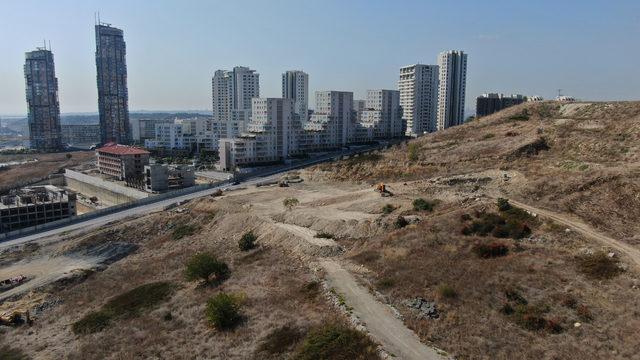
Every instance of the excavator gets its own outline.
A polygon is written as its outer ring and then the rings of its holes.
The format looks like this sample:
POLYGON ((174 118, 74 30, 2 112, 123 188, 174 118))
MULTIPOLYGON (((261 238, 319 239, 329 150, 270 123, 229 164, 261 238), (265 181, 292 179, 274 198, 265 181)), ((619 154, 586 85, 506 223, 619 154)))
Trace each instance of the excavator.
POLYGON ((393 195, 387 188, 385 184, 381 182, 375 185, 375 191, 379 193, 383 197, 393 196, 393 195))

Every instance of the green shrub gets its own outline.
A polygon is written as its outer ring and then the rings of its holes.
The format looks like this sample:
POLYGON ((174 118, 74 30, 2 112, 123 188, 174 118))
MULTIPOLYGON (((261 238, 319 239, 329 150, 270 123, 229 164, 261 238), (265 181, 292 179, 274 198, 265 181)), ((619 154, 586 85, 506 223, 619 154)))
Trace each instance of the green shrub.
POLYGON ((257 349, 257 353, 265 353, 271 355, 281 354, 293 350, 294 346, 303 338, 304 334, 303 330, 292 325, 285 325, 275 329, 269 333, 266 337, 262 339, 257 349))
POLYGON ((515 318, 515 322, 524 328, 528 330, 536 331, 541 330, 545 328, 547 323, 546 319, 542 315, 543 311, 540 307, 529 305, 516 305, 514 314, 515 318))
POLYGON ((438 291, 438 292, 442 298, 451 299, 457 298, 458 294, 456 290, 454 288, 447 284, 443 284, 439 286, 438 291))
POLYGON ((382 289, 388 289, 394 286, 395 284, 395 280, 391 278, 382 278, 384 279, 380 279, 377 283, 377 286, 382 289))
POLYGON ((10 347, 6 345, 2 345, 4 346, 0 346, 0 360, 28 360, 29 358, 21 349, 13 348, 10 347))
POLYGON ((610 257, 606 254, 602 252, 598 252, 593 254, 581 256, 577 258, 577 264, 580 271, 584 274, 591 278, 598 279, 609 279, 614 277, 621 273, 622 271, 618 264, 618 260, 610 257))
POLYGON ((220 293, 208 300, 206 310, 206 317, 210 324, 219 330, 228 330, 233 328, 238 325, 241 320, 240 308, 242 301, 242 297, 237 295, 225 293, 220 293))
POLYGON ((529 113, 528 113, 527 109, 524 109, 521 113, 510 116, 508 119, 514 121, 528 121, 530 117, 529 113))
POLYGON ((511 209, 511 206, 508 200, 509 199, 499 198, 497 200, 497 206, 499 211, 506 211, 511 209))
POLYGON ((376 344, 363 333, 359 331, 352 329, 342 324, 326 324, 313 329, 308 333, 303 342, 292 358, 295 360, 321 360, 325 359, 340 360, 370 360, 379 359, 376 344))
POLYGON ((402 228, 408 225, 410 223, 402 216, 398 216, 394 224, 395 228, 398 229, 402 228))
POLYGON ((285 198, 283 201, 283 206, 284 206, 289 210, 293 209, 293 208, 299 204, 299 200, 295 198, 285 198))
POLYGON ((318 294, 320 294, 320 284, 319 282, 314 280, 309 282, 304 285, 301 291, 303 295, 309 299, 313 299, 313 298, 317 297, 318 294))
POLYGON ((230 271, 227 264, 218 260, 212 254, 202 253, 192 257, 187 264, 185 274, 188 281, 202 280, 206 283, 209 283, 210 278, 213 276, 214 283, 219 283, 228 278, 230 271))
POLYGON ((526 305, 529 303, 528 302, 525 297, 520 294, 517 290, 513 289, 508 289, 506 290, 505 291, 505 295, 508 300, 515 303, 519 305, 526 305))
POLYGON ((473 251, 481 258, 485 259, 499 257, 508 255, 508 249, 507 245, 500 242, 492 242, 490 243, 478 243, 473 247, 473 251))
POLYGON ((257 240, 257 236, 251 231, 244 234, 243 235, 239 241, 238 246, 239 244, 239 249, 242 251, 247 251, 252 249, 256 247, 255 242, 257 240))
POLYGON ((108 327, 113 317, 114 317, 112 313, 105 311, 95 311, 97 312, 92 312, 86 315, 72 325, 72 329, 75 334, 88 334, 92 333, 99 332, 108 327))
POLYGON ((333 234, 325 232, 320 232, 315 235, 316 239, 317 238, 334 239, 335 238, 333 234))
POLYGON ((182 224, 177 226, 173 229, 172 236, 173 240, 179 240, 183 238, 183 237, 190 236, 196 233, 199 229, 199 227, 195 225, 186 224, 182 224))
POLYGON ((391 204, 387 204, 382 207, 382 212, 385 214, 389 214, 393 212, 396 208, 391 204))
POLYGON ((87 334, 101 331, 108 326, 113 321, 122 318, 129 318, 139 316, 142 311, 148 309, 152 308, 169 298, 174 292, 175 286, 168 282, 156 282, 139 286, 110 300, 99 310, 88 314, 72 325, 73 332, 77 334, 87 334))
POLYGON ((429 211, 429 212, 433 211, 434 207, 435 207, 436 203, 435 201, 429 201, 422 198, 419 198, 414 200, 412 204, 415 211, 429 211))
POLYGON ((527 223, 531 217, 524 210, 512 207, 501 215, 493 213, 483 213, 479 214, 479 218, 468 225, 464 226, 461 232, 464 235, 471 235, 475 234, 481 236, 486 236, 490 234, 495 237, 500 238, 508 238, 519 239, 530 235, 532 231, 527 223))
POLYGON ((408 159, 413 162, 413 161, 417 161, 419 158, 419 145, 415 143, 410 143, 408 146, 408 159))

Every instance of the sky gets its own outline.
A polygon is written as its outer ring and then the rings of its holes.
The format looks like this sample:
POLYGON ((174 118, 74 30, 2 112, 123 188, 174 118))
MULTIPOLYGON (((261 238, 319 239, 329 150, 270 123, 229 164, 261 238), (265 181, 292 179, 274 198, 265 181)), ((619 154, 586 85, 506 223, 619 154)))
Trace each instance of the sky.
POLYGON ((97 112, 97 95, 95 57, 94 12, 100 12, 101 20, 123 29, 126 43, 130 110, 211 110, 211 78, 215 70, 247 65, 260 73, 261 97, 281 97, 281 75, 285 70, 300 69, 310 74, 310 108, 315 90, 336 90, 353 91, 356 98, 364 98, 367 89, 396 89, 400 66, 417 63, 436 64, 438 52, 455 49, 468 52, 467 109, 473 109, 476 96, 488 92, 518 93, 553 98, 561 88, 564 94, 585 100, 640 100, 640 0, 628 0, 445 1, 417 0, 302 0, 226 1, 118 0, 100 1, 0 0, 0 115, 26 114, 25 87, 23 73, 24 53, 42 45, 43 38, 51 42, 59 85, 61 112, 97 112))

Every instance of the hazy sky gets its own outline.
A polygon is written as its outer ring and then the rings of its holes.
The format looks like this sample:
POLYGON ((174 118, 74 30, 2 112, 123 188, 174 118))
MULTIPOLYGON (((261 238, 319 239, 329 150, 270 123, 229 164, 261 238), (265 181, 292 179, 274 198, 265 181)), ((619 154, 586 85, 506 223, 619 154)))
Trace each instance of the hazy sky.
POLYGON ((43 37, 51 41, 59 83, 61 112, 97 112, 95 60, 94 12, 100 11, 102 21, 124 29, 127 52, 130 110, 182 110, 211 108, 211 77, 216 69, 229 69, 236 65, 250 66, 261 74, 261 96, 280 97, 281 72, 290 69, 301 69, 310 74, 310 93, 319 90, 352 90, 357 98, 364 98, 366 89, 396 88, 399 67, 414 63, 435 64, 440 50, 459 49, 468 52, 467 108, 472 108, 477 95, 489 91, 553 97, 559 87, 568 95, 590 100, 640 99, 640 1, 636 0, 454 1, 349 0, 179 1, 111 0, 107 1, 27 0, 0 0, 0 114, 26 114, 23 73, 24 53, 42 45, 43 37))

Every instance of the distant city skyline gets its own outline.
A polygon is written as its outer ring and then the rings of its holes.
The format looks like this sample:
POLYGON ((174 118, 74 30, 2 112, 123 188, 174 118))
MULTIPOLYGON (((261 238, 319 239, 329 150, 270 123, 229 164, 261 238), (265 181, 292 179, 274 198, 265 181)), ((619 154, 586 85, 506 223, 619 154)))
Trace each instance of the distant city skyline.
POLYGON ((396 89, 399 67, 417 63, 436 64, 439 52, 457 48, 470 54, 466 96, 466 110, 472 109, 475 97, 487 92, 518 93, 553 98, 561 88, 565 94, 587 100, 640 100, 640 72, 635 61, 640 55, 637 40, 640 36, 640 4, 636 1, 568 1, 560 3, 548 0, 535 3, 461 1, 454 6, 448 3, 374 1, 276 2, 248 1, 219 2, 195 1, 184 4, 176 1, 134 2, 115 0, 107 3, 95 1, 80 2, 74 1, 42 2, 28 1, 6 2, 0 6, 0 32, 7 35, 0 44, 0 116, 26 115, 25 86, 22 69, 25 53, 42 44, 43 39, 50 40, 56 63, 61 113, 96 113, 98 109, 95 62, 94 13, 100 11, 102 20, 125 31, 127 44, 127 63, 130 111, 202 110, 211 111, 211 79, 215 70, 242 65, 256 70, 261 76, 261 97, 281 96, 281 74, 287 70, 298 69, 309 74, 309 96, 323 90, 354 91, 354 99, 366 99, 366 89, 396 89), (624 54, 613 63, 610 54, 624 54))

